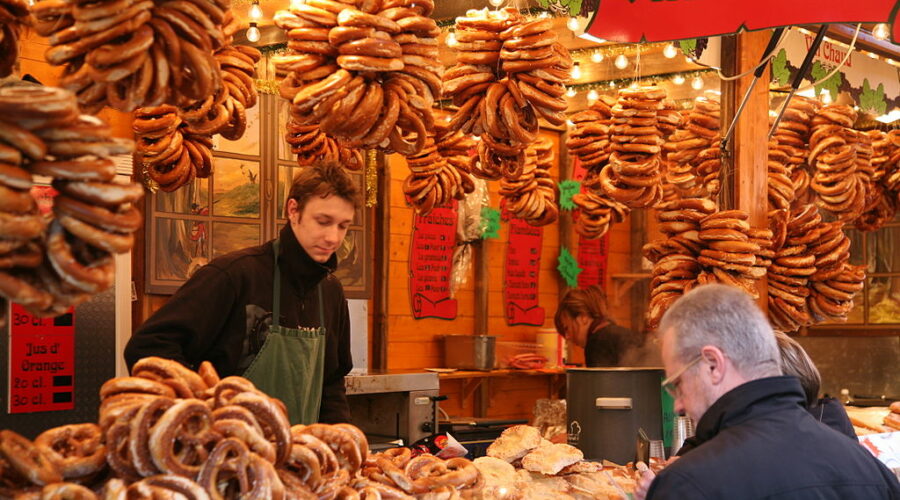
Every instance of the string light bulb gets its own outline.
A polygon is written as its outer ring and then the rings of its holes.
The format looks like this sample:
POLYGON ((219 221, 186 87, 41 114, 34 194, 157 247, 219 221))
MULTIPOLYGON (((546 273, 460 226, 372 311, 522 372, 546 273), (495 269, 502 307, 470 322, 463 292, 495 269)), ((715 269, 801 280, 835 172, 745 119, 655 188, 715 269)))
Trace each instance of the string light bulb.
POLYGON ((263 18, 263 12, 258 2, 254 1, 251 5, 249 10, 248 17, 253 20, 259 20, 263 18))
POLYGON ((290 2, 292 10, 293 9, 298 9, 299 7, 300 6, 305 4, 305 0, 291 0, 290 2))
POLYGON ((570 17, 567 22, 567 28, 574 32, 579 30, 580 24, 577 18, 575 17, 570 17))
POLYGON ((544 9, 537 17, 540 19, 548 19, 551 17, 549 12, 545 10, 544 9))
POLYGON ((691 83, 691 87, 695 90, 701 90, 704 86, 704 82, 702 78, 698 75, 693 78, 691 83))
POLYGON ((604 57, 604 55, 598 51, 599 52, 594 52, 591 56, 591 61, 595 63, 599 63, 603 61, 604 57))
POLYGON ((493 7, 497 8, 501 6, 503 4, 505 0, 489 0, 489 2, 493 7))
POLYGON ((880 23, 875 25, 872 31, 872 35, 877 39, 882 40, 886 40, 890 34, 890 30, 887 24, 883 23, 880 23))
POLYGON ((572 98, 570 97, 574 97, 577 95, 577 91, 573 88, 572 89, 571 87, 566 90, 566 96, 572 98))
POLYGON ((572 120, 568 119, 566 120, 566 124, 568 127, 572 127, 574 126, 574 122, 572 120))
POLYGON ((831 94, 827 89, 823 89, 820 94, 820 98, 822 102, 822 103, 827 105, 832 103, 832 98, 831 94))
POLYGON ((675 75, 672 79, 672 82, 676 85, 681 85, 685 83, 685 78, 683 75, 677 74, 679 75, 675 75))
POLYGON ((257 26, 257 22, 251 22, 247 30, 246 35, 247 40, 251 42, 256 42, 260 40, 261 33, 257 26))
POLYGON ((582 75, 582 74, 579 62, 575 62, 572 67, 571 74, 572 79, 580 79, 582 75))
POLYGON ((457 45, 458 41, 455 35, 455 29, 451 27, 448 31, 448 34, 445 40, 446 45, 451 48, 457 45))
POLYGON ((629 64, 628 58, 624 54, 620 54, 615 58, 614 64, 618 69, 623 70, 627 68, 629 64))
POLYGON ((599 98, 599 94, 598 93, 595 89, 591 89, 587 94, 587 98, 589 102, 593 102, 597 100, 599 98))
POLYGON ((663 50, 663 53, 664 57, 671 59, 677 56, 677 49, 673 43, 668 43, 663 50))

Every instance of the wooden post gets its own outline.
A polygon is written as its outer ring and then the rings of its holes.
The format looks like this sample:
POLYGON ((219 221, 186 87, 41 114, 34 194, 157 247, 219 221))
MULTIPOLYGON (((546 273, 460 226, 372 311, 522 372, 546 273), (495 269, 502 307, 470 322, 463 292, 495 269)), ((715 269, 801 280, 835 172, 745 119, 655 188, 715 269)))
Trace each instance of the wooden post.
POLYGON ((378 178, 378 198, 374 216, 374 223, 381 225, 375 233, 374 262, 380 262, 380 268, 375 272, 373 300, 373 321, 372 344, 370 366, 374 369, 388 369, 388 342, 389 338, 388 325, 389 281, 390 259, 390 232, 391 228, 390 219, 390 207, 391 173, 388 161, 384 154, 379 153, 376 162, 381 167, 378 178))
MULTIPOLYGON (((749 223, 755 227, 767 227, 767 143, 770 75, 767 69, 754 87, 737 125, 732 141, 731 168, 727 170, 723 184, 731 181, 732 204, 723 203, 723 208, 734 208, 746 211, 750 216, 749 223)), ((727 75, 749 72, 758 65, 771 35, 771 29, 753 32, 745 32, 735 36, 732 64, 723 64, 727 75)), ((723 83, 723 129, 728 125, 736 109, 753 79, 752 74, 735 81, 723 83)), ((765 311, 767 307, 765 280, 759 280, 758 285, 760 296, 759 304, 765 311)), ((723 53, 727 52, 728 41, 723 46, 723 53)))

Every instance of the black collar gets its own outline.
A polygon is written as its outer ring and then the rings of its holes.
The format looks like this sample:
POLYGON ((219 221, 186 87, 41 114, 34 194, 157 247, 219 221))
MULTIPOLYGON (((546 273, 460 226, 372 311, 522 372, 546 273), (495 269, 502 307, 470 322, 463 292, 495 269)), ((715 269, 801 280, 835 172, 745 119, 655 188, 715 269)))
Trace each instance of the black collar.
POLYGON ((280 243, 279 262, 282 276, 302 295, 315 288, 318 283, 330 273, 334 272, 337 266, 337 255, 332 255, 326 263, 322 264, 313 260, 297 241, 288 221, 281 230, 279 238, 280 243))
POLYGON ((713 438, 723 430, 777 409, 781 409, 793 407, 804 408, 806 398, 798 379, 792 376, 778 376, 753 380, 737 387, 720 397, 704 414, 697 425, 695 441, 698 445, 713 438))

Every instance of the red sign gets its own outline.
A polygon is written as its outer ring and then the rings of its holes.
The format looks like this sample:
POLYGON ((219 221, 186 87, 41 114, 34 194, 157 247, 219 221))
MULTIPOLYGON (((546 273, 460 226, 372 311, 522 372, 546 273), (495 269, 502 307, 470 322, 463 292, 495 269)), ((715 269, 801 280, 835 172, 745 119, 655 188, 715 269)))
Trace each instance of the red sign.
POLYGON ((426 216, 415 216, 409 263, 410 269, 410 291, 412 303, 413 316, 417 319, 429 317, 443 319, 455 319, 457 312, 457 301, 450 296, 450 280, 453 252, 456 245, 457 203, 454 199, 450 207, 435 208, 426 216))
POLYGON ((609 231, 603 237, 592 239, 579 238, 577 256, 578 266, 583 270, 578 276, 578 287, 582 289, 592 285, 598 285, 605 288, 605 275, 607 268, 609 245, 609 231))
MULTIPOLYGON (((893 23, 897 0, 756 0, 752 1, 742 0, 600 0, 596 11, 588 14, 592 18, 585 32, 599 38, 620 42, 663 41, 729 34, 745 29, 750 31, 782 26, 848 22, 857 23, 893 23)), ((892 28, 893 41, 898 39, 897 25, 892 28)))
POLYGON ((543 235, 543 227, 535 227, 518 218, 511 218, 504 273, 504 298, 507 323, 511 325, 543 325, 545 317, 545 309, 539 306, 539 274, 543 235))
POLYGON ((63 315, 53 318, 41 318, 32 315, 18 304, 11 304, 10 326, 8 414, 49 411, 70 410, 74 408, 74 309, 63 315))

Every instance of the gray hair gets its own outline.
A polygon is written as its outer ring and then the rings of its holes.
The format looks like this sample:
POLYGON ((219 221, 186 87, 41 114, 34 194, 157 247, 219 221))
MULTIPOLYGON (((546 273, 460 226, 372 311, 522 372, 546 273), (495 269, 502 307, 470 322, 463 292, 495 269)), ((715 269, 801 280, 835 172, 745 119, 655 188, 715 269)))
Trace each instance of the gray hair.
POLYGON ((731 361, 744 377, 759 378, 781 374, 780 357, 773 330, 765 316, 746 292, 731 286, 712 284, 697 287, 676 301, 667 311, 661 320, 660 333, 672 329, 675 336, 675 353, 679 360, 686 363, 699 354, 704 345, 717 346, 731 361))

